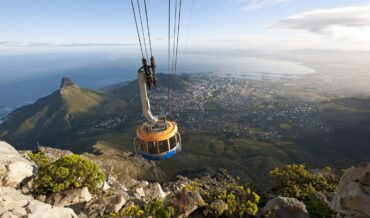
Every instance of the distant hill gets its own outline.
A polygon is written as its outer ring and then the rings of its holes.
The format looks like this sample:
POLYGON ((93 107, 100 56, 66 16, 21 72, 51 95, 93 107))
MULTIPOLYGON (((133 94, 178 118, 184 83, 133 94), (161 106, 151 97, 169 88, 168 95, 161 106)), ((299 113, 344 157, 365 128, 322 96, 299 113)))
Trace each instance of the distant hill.
MULTIPOLYGON (((8 141, 20 148, 34 148, 38 143, 46 145, 51 145, 55 147, 64 147, 71 142, 72 136, 82 134, 80 130, 87 126, 91 126, 93 123, 115 116, 120 115, 127 112, 127 102, 108 93, 100 92, 82 88, 75 84, 68 78, 63 78, 59 89, 47 96, 40 99, 32 104, 24 106, 16 110, 9 114, 5 121, 0 127, 0 138, 8 141)), ((73 151, 84 150, 88 150, 86 147, 66 147, 73 151)))
MULTIPOLYGON (((0 125, 0 139, 5 140, 11 143, 19 149, 32 149, 36 148, 38 144, 53 147, 71 150, 74 152, 79 153, 92 150, 94 145, 99 142, 105 142, 111 146, 115 146, 122 150, 133 150, 132 140, 134 138, 136 126, 143 121, 139 98, 139 90, 137 80, 116 84, 106 88, 102 91, 91 90, 80 87, 68 78, 63 78, 59 89, 32 104, 21 107, 11 113, 5 118, 5 122, 0 125)), ((173 77, 166 74, 158 74, 158 88, 154 93, 161 93, 161 90, 167 92, 168 86, 168 82, 173 83, 173 77)), ((175 82, 177 91, 185 89, 187 85, 187 75, 178 75, 175 82)))

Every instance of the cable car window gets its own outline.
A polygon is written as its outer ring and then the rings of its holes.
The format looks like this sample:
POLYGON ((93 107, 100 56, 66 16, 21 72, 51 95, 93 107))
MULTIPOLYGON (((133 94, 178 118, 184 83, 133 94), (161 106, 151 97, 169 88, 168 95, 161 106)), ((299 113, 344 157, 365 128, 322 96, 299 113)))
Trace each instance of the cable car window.
POLYGON ((140 150, 140 140, 136 138, 135 143, 136 149, 139 150, 140 150))
POLYGON ((146 147, 146 142, 141 140, 137 141, 139 142, 141 152, 142 151, 147 152, 146 147))
POLYGON ((163 153, 168 151, 168 144, 167 140, 165 140, 158 142, 159 144, 160 153, 163 153))
POLYGON ((148 142, 148 149, 149 149, 148 153, 153 154, 158 154, 157 143, 158 142, 148 142))
POLYGON ((170 148, 172 149, 176 146, 177 142, 176 141, 176 137, 174 136, 169 139, 170 144, 170 148))

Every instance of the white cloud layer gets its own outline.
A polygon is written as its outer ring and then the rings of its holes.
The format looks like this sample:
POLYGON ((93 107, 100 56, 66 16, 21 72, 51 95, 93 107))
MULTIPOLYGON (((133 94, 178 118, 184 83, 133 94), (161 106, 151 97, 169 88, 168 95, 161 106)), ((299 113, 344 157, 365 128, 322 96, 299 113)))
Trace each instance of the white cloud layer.
POLYGON ((232 2, 239 3, 242 5, 242 10, 247 11, 252 11, 260 9, 266 7, 273 6, 278 4, 287 3, 293 0, 231 0, 232 2))
POLYGON ((242 9, 248 11, 257 10, 264 7, 273 6, 278 4, 287 3, 291 1, 292 0, 250 0, 248 4, 242 9))
POLYGON ((273 28, 306 30, 319 35, 331 37, 335 39, 352 41, 353 42, 370 42, 370 5, 364 5, 366 6, 349 7, 329 9, 321 9, 294 15, 283 20, 279 21, 271 26, 273 28))
POLYGON ((17 47, 89 47, 108 46, 119 46, 134 45, 136 44, 110 43, 58 43, 38 42, 18 42, 4 41, 0 41, 0 47, 10 47, 8 48, 17 47))

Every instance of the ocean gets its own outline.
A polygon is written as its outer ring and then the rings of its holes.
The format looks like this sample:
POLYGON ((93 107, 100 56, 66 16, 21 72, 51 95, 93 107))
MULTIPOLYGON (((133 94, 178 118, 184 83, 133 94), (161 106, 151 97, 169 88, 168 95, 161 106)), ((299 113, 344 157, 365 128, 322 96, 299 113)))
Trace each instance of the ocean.
MULTIPOLYGON (((96 51, 80 52, 59 52, 47 53, 43 52, 39 53, 15 54, 0 54, 0 118, 4 116, 16 108, 33 102, 39 98, 48 94, 58 89, 62 77, 69 77, 76 83, 83 87, 95 89, 122 81, 132 80, 136 78, 136 72, 140 65, 140 56, 135 52, 119 52, 113 50, 101 52, 96 51)), ((276 78, 297 76, 309 73, 315 73, 314 70, 300 63, 268 57, 264 57, 245 54, 239 54, 231 53, 194 51, 181 54, 178 59, 178 73, 202 73, 213 72, 224 73, 230 76, 241 78, 255 79, 276 78)), ((168 73, 167 60, 167 56, 159 54, 157 58, 158 72, 168 73)))

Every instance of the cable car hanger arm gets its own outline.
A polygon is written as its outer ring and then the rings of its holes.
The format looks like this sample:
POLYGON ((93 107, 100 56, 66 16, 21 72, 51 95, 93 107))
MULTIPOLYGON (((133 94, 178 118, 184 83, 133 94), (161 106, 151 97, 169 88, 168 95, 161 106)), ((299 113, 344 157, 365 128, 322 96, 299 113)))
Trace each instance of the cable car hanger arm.
POLYGON ((139 85, 141 103, 142 107, 142 111, 144 116, 150 124, 154 124, 158 122, 158 118, 152 114, 151 110, 150 101, 147 92, 147 85, 149 85, 149 87, 156 87, 156 81, 154 71, 155 73, 155 64, 154 57, 152 57, 151 59, 152 65, 148 66, 145 58, 142 59, 143 65, 137 72, 139 85))

